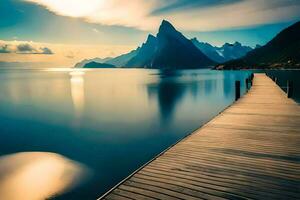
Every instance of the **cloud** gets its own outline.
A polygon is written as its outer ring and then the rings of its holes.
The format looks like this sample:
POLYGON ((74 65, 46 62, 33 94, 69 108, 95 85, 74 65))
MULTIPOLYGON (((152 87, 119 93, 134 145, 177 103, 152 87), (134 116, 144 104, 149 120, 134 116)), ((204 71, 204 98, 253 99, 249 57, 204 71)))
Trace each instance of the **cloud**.
POLYGON ((65 57, 71 59, 75 58, 75 53, 71 51, 67 52, 66 51, 65 57))
POLYGON ((41 52, 41 54, 50 54, 48 55, 53 54, 54 54, 52 50, 46 47, 42 48, 40 48, 41 52))
POLYGON ((36 49, 34 48, 29 44, 19 44, 17 47, 17 53, 31 53, 36 52, 36 49))
POLYGON ((300 18, 300 0, 150 0, 132 0, 128 1, 120 0, 32 0, 22 0, 24 1, 37 4, 59 15, 83 19, 86 21, 106 25, 118 25, 128 27, 132 27, 143 30, 156 30, 162 19, 168 19, 175 24, 180 30, 197 31, 207 31, 251 26, 281 22, 293 20, 300 18))
POLYGON ((136 27, 142 29, 151 29, 159 24, 160 20, 159 18, 154 16, 150 16, 151 11, 155 9, 161 3, 157 0, 132 0, 128 1, 120 0, 57 0, 22 0, 24 1, 34 3, 38 5, 42 6, 51 11, 59 15, 77 18, 82 18, 89 22, 102 24, 107 25, 118 25, 130 27, 136 27))
MULTIPOLYGON (((245 0, 175 0, 173 1, 168 1, 171 3, 166 4, 166 5, 159 8, 158 8, 151 13, 155 15, 156 15, 183 10, 194 8, 203 8, 222 5, 231 4, 243 1, 245 0)), ((169 0, 164 0, 167 1, 169 0)))
POLYGON ((21 43, 17 41, 12 41, 14 42, 8 41, 1 41, 0 39, 0 54, 5 54, 3 53, 10 54, 8 53, 25 54, 38 54, 51 55, 55 53, 50 49, 51 48, 41 46, 37 44, 29 44, 33 42, 31 42, 21 43))
POLYGON ((74 57, 73 55, 67 55, 64 57, 71 59, 75 58, 74 57))
POLYGON ((11 53, 11 50, 9 49, 9 45, 5 44, 4 45, 0 45, 0 53, 11 53))
POLYGON ((37 49, 31 45, 27 43, 23 44, 20 44, 16 46, 16 53, 19 54, 44 54, 49 55, 54 54, 52 50, 47 47, 40 47, 37 49))
POLYGON ((92 30, 93 32, 98 34, 99 33, 101 32, 97 29, 96 28, 92 28, 92 30))
MULTIPOLYGON (((212 6, 210 7, 197 7, 191 8, 187 13, 183 10, 172 13, 172 21, 176 22, 175 25, 180 25, 182 29, 186 30, 199 31, 206 31, 239 28, 248 27, 265 24, 269 24, 288 21, 298 19, 300 18, 300 1, 290 0, 246 0, 238 2, 229 4, 212 6)), ((168 17, 168 14, 164 14, 165 17, 168 17)))

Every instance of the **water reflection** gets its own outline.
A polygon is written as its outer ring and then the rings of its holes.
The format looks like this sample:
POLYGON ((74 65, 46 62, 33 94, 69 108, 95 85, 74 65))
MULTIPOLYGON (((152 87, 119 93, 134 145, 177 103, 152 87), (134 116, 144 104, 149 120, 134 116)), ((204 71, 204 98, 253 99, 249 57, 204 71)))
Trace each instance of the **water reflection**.
POLYGON ((183 74, 182 71, 160 71, 159 73, 155 74, 159 79, 155 82, 147 85, 147 90, 149 99, 158 103, 160 118, 164 125, 171 122, 173 118, 178 117, 178 115, 183 115, 183 113, 175 112, 187 101, 194 104, 197 101, 199 106, 203 101, 207 100, 212 97, 215 98, 220 94, 216 94, 223 87, 222 83, 220 79, 216 78, 216 74, 209 73, 205 74, 200 74, 193 71, 187 71, 183 74), (191 100, 190 96, 192 96, 194 100, 191 100))
POLYGON ((228 97, 232 96, 233 91, 234 87, 233 89, 233 84, 235 80, 235 78, 234 74, 226 72, 223 75, 223 89, 224 97, 225 95, 228 99, 228 97))
POLYGON ((64 192, 75 186, 85 173, 85 168, 80 164, 66 158, 58 154, 42 152, 23 152, 21 153, 12 154, 0 157, 0 199, 7 200, 21 200, 19 199, 38 200, 47 199, 64 192))
POLYGON ((81 113, 82 114, 84 107, 84 98, 85 100, 84 93, 84 79, 83 77, 85 73, 82 71, 73 71, 69 73, 71 77, 70 79, 71 87, 71 91, 72 99, 75 111, 76 117, 80 117, 81 113))
MULTIPOLYGON (((0 72, 0 136, 1 140, 0 151, 0 156, 18 152, 36 151, 55 152, 87 165, 94 173, 89 180, 75 189, 56 197, 55 199, 90 200, 95 199, 136 169, 169 146, 200 126, 230 104, 234 99, 234 90, 226 90, 224 86, 233 88, 235 80, 244 80, 247 74, 243 73, 229 72, 233 75, 227 78, 224 72, 205 70, 187 70, 170 72, 154 70, 138 69, 110 69, 76 70, 72 69, 52 70, 25 70, 0 72)), ((35 163, 33 159, 27 159, 31 161, 19 165, 15 162, 11 162, 16 170, 6 171, 7 177, 14 177, 13 172, 25 170, 28 163, 35 163)), ((55 186, 50 184, 47 194, 51 195, 62 192, 59 188, 51 189, 55 186)), ((1 185, 5 176, 1 177, 1 185)), ((45 166, 50 173, 54 173, 45 166)), ((39 170, 37 174, 42 174, 39 170)))
POLYGON ((150 84, 147 89, 149 97, 152 98, 154 97, 157 98, 158 103, 161 116, 161 119, 165 122, 167 122, 171 120, 173 115, 173 112, 176 106, 177 102, 179 102, 181 97, 182 97, 186 88, 185 85, 179 83, 173 82, 163 81, 158 84, 150 84))

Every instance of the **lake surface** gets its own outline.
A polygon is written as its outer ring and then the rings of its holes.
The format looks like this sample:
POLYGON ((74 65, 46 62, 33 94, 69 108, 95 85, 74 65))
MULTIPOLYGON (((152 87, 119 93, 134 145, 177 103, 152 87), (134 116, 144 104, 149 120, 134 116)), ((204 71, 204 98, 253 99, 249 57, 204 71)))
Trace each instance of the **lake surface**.
POLYGON ((287 87, 287 82, 288 80, 293 82, 294 89, 293 90, 293 94, 292 98, 298 103, 300 103, 300 70, 268 70, 264 72, 270 75, 277 78, 277 83, 286 93, 287 87))
POLYGON ((141 69, 98 69, 89 70, 67 69, 0 69, 0 136, 1 140, 0 151, 0 188, 8 196, 20 191, 19 183, 26 185, 26 181, 31 184, 32 191, 40 191, 39 197, 50 199, 83 199, 87 200, 99 197, 108 190, 139 167, 170 146, 207 122, 234 101, 234 84, 235 80, 241 80, 243 94, 245 90, 244 80, 250 72, 242 71, 186 70, 173 72, 141 69))

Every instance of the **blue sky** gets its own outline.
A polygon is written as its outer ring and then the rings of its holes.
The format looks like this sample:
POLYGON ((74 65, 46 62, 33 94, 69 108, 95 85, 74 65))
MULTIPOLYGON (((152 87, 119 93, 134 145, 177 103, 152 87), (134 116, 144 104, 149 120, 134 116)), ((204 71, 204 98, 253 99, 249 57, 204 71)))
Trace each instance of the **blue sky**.
POLYGON ((280 31, 300 19, 300 0, 294 0, 175 0, 133 0, 129 1, 117 0, 1 0, 0 7, 0 47, 7 48, 3 45, 8 45, 12 53, 0 53, 0 61, 32 61, 41 62, 45 59, 49 60, 49 56, 55 60, 60 60, 68 65, 84 58, 114 56, 132 49, 141 44, 149 33, 155 34, 162 19, 167 19, 180 31, 190 38, 196 37, 201 41, 208 42, 214 45, 221 45, 226 42, 232 43, 238 41, 246 45, 254 46, 258 44, 264 44, 272 38, 280 31), (17 54, 11 46, 30 43, 35 57, 17 54), (49 48, 54 54, 44 55, 37 53, 44 48, 49 48), (60 59, 55 59, 57 53, 63 54, 60 59))

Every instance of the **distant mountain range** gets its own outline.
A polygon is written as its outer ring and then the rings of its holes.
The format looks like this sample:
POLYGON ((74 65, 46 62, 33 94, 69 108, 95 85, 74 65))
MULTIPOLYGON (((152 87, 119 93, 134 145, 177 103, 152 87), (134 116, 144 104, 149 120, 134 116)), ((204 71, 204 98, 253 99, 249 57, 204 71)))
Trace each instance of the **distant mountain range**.
POLYGON ((237 69, 260 68, 258 69, 265 68, 275 69, 282 68, 300 68, 300 21, 296 23, 280 32, 277 36, 265 45, 261 47, 255 49, 242 58, 226 62, 226 63, 218 65, 214 68, 219 69, 237 69))
POLYGON ((252 48, 248 46, 244 46, 240 43, 239 42, 235 42, 234 44, 225 43, 224 45, 220 47, 212 46, 211 44, 203 42, 199 42, 196 37, 191 40, 192 41, 194 45, 202 51, 208 57, 216 62, 221 63, 234 59, 236 59, 244 56, 253 49, 254 48, 252 48))
POLYGON ((102 59, 98 58, 84 60, 74 66, 77 68, 84 67, 89 67, 88 63, 92 62, 105 63, 120 67, 129 68, 169 68, 173 69, 200 68, 211 66, 215 64, 242 57, 248 52, 252 50, 252 48, 248 46, 244 46, 237 42, 233 44, 226 43, 221 47, 212 46, 208 43, 200 42, 195 38, 189 40, 182 34, 175 29, 172 24, 165 20, 163 20, 159 29, 159 31, 156 37, 150 34, 147 39, 146 42, 136 49, 126 54, 121 55, 114 58, 106 58, 102 59))
POLYGON ((107 63, 118 67, 133 68, 144 68, 167 69, 188 69, 210 67, 217 63, 206 55, 198 48, 194 44, 191 40, 187 39, 184 35, 177 31, 172 25, 172 24, 165 20, 163 20, 159 28, 159 31, 156 37, 152 35, 149 35, 145 43, 136 49, 126 54, 124 54, 114 58, 97 59, 84 60, 81 62, 76 64, 75 67, 88 67, 90 62, 107 63))

